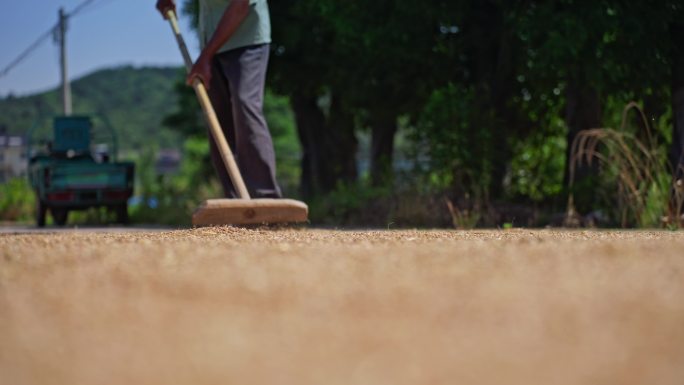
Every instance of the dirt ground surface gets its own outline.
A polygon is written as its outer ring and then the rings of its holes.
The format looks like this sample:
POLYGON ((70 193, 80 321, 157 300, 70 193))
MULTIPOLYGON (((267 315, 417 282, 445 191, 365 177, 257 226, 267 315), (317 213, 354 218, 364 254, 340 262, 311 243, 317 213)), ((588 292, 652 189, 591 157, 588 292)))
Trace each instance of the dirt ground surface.
POLYGON ((258 230, 210 228, 178 231, 123 233, 0 234, 0 384, 197 384, 331 384, 684 384, 684 232, 558 231, 396 231, 258 230))

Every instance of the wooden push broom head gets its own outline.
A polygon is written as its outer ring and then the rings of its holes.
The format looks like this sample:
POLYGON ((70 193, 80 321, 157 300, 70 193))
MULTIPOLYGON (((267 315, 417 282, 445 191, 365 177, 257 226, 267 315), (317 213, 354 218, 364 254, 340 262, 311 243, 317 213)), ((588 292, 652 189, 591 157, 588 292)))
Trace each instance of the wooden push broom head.
POLYGON ((204 202, 193 213, 192 220, 193 226, 247 225, 282 223, 295 223, 308 222, 308 206, 303 202, 287 199, 212 199, 204 202))

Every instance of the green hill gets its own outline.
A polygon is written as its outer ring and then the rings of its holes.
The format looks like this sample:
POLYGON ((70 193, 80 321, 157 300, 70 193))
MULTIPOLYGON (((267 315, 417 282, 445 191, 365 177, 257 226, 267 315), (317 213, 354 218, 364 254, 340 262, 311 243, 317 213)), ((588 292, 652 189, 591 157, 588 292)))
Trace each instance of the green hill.
MULTIPOLYGON (((180 68, 170 67, 146 67, 138 68, 127 66, 96 71, 72 82, 73 114, 89 114, 98 113, 106 116, 118 133, 122 151, 135 151, 154 144, 164 147, 178 145, 178 135, 162 127, 162 119, 176 108, 176 94, 172 88, 181 75, 180 68)), ((5 126, 10 134, 24 134, 36 121, 39 117, 50 117, 61 114, 61 89, 57 88, 46 92, 22 97, 9 96, 0 100, 0 126, 5 126)))

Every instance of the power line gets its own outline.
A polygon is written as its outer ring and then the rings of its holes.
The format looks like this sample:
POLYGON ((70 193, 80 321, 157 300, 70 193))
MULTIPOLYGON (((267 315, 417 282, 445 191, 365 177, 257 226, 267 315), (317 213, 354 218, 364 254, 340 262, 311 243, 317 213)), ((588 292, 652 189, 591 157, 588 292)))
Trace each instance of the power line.
POLYGON ((6 76, 9 71, 19 64, 25 59, 36 49, 49 37, 52 35, 57 26, 55 25, 48 30, 44 33, 32 44, 26 49, 13 61, 6 67, 0 72, 0 77, 6 76))
MULTIPOLYGON (((98 1, 96 0, 96 3, 86 9, 85 8, 85 13, 92 12, 99 10, 99 9, 112 3, 117 0, 100 0, 98 1)), ((73 16, 73 11, 71 15, 69 16, 73 16)))
POLYGON ((80 4, 73 10, 69 13, 68 12, 67 17, 72 17, 76 15, 80 12, 86 7, 90 4, 97 0, 85 0, 80 4))
MULTIPOLYGON (((40 36, 36 41, 27 48, 14 60, 1 71, 0 72, 0 78, 6 76, 12 69, 18 65, 23 61, 47 39, 47 38, 51 36, 58 27, 58 24, 56 24, 47 31, 40 36)), ((67 18, 75 16, 85 9, 97 0, 84 0, 70 12, 66 16, 67 18)))

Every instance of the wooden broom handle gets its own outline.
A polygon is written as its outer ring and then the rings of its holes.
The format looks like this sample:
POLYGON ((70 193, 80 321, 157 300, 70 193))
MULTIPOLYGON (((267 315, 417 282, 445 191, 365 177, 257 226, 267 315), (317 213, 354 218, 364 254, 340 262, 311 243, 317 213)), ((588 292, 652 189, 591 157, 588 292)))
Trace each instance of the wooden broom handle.
MULTIPOLYGON (((227 170, 240 199, 251 199, 235 160, 234 156, 224 135, 217 117, 209 98, 205 87, 199 78, 194 78, 192 84, 203 111, 203 113, 227 170)), ((193 63, 186 45, 180 31, 174 10, 168 10, 166 14, 171 26, 184 60, 187 72, 190 73, 193 63)))

